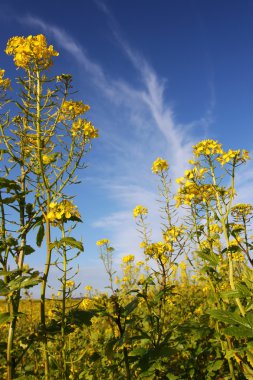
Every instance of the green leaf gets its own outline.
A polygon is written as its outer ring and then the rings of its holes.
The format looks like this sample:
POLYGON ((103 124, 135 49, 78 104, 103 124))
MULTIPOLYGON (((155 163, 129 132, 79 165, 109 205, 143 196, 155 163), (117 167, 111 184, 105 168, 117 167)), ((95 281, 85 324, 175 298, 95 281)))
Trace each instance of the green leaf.
POLYGON ((253 352, 248 350, 246 352, 248 362, 249 362, 252 367, 253 367, 253 352))
POLYGON ((253 337, 253 330, 249 328, 242 326, 237 327, 233 326, 234 327, 228 327, 223 329, 223 332, 227 335, 235 337, 249 337, 249 338, 253 337))
POLYGON ((0 189, 3 188, 5 188, 9 190, 17 190, 17 191, 21 189, 19 184, 15 181, 13 180, 9 180, 6 178, 0 178, 0 189))
POLYGON ((64 237, 66 238, 62 238, 59 242, 61 244, 67 245, 73 248, 77 248, 79 250, 83 252, 84 250, 82 242, 76 240, 75 238, 71 237, 64 237))
POLYGON ((209 249, 207 253, 205 248, 204 250, 200 251, 197 252, 197 255, 205 261, 206 261, 212 265, 212 266, 216 267, 218 265, 219 261, 219 256, 212 253, 211 254, 209 249))
POLYGON ((39 272, 35 271, 29 276, 19 276, 9 282, 8 286, 10 290, 8 292, 32 287, 36 285, 42 281, 42 278, 39 277, 39 272))
POLYGON ((68 318, 71 324, 74 324, 78 326, 87 325, 85 326, 89 326, 93 323, 91 321, 92 317, 96 315, 96 311, 94 310, 85 310, 75 309, 71 311, 70 311, 68 315, 68 318))
POLYGON ((148 350, 143 347, 139 347, 134 349, 130 352, 129 351, 129 356, 134 356, 134 357, 138 356, 142 357, 145 353, 146 354, 147 351, 148 350))
POLYGON ((38 247, 41 247, 42 242, 44 237, 45 231, 44 227, 44 223, 41 223, 38 230, 36 238, 36 243, 38 247))
POLYGON ((1 279, 0 280, 0 296, 5 296, 9 294, 10 293, 10 289, 6 286, 5 282, 1 279))
POLYGON ((237 298, 241 295, 240 294, 239 290, 230 290, 222 292, 220 294, 222 298, 237 298))
POLYGON ((178 376, 175 375, 171 373, 167 373, 166 376, 169 380, 175 380, 179 379, 178 376))
POLYGON ((33 249, 30 245, 26 245, 24 248, 24 251, 25 255, 29 255, 34 252, 35 252, 34 247, 33 249))
MULTIPOLYGON (((10 313, 8 312, 3 312, 5 313, 0 313, 0 324, 4 324, 10 321, 11 319, 10 313)), ((19 312, 14 315, 15 316, 24 316, 24 313, 19 312)))
POLYGON ((220 370, 220 369, 222 366, 224 362, 223 360, 216 360, 213 365, 212 367, 212 371, 216 371, 220 370))
POLYGON ((3 312, 5 313, 0 313, 0 324, 4 324, 8 322, 9 322, 10 318, 10 313, 8 312, 3 312))
POLYGON ((226 323, 231 324, 233 325, 238 324, 247 328, 252 328, 247 320, 247 319, 242 317, 236 313, 228 312, 230 311, 218 310, 213 310, 208 312, 214 318, 226 323))
POLYGON ((139 302, 138 298, 134 298, 132 301, 125 306, 123 311, 123 315, 126 317, 138 306, 138 302, 139 302))
POLYGON ((236 290, 238 290, 238 291, 240 295, 240 296, 245 297, 250 297, 252 296, 252 292, 249 290, 247 286, 241 283, 240 283, 236 285, 236 290))

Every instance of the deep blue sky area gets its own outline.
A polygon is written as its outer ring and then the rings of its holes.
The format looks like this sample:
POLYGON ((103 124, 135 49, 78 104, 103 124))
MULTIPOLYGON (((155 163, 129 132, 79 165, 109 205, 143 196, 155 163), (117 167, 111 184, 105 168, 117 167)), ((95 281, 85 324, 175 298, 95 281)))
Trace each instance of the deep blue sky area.
MULTIPOLYGON (((83 237, 86 250, 79 260, 80 270, 79 280, 83 283, 102 288, 106 281, 99 259, 99 253, 95 243, 97 239, 108 237, 116 248, 115 261, 116 266, 123 254, 133 253, 140 256, 138 247, 139 239, 132 216, 132 209, 140 202, 150 209, 151 223, 157 223, 156 204, 156 180, 149 169, 157 156, 164 156, 170 162, 172 178, 182 176, 191 155, 191 146, 200 139, 209 138, 221 140, 225 149, 245 148, 252 152, 253 100, 253 0, 88 0, 67 2, 56 0, 39 2, 33 1, 1 0, 0 68, 6 68, 6 75, 13 77, 22 73, 17 71, 12 62, 12 58, 5 55, 4 50, 8 39, 15 35, 45 34, 48 41, 61 54, 55 60, 52 74, 69 73, 73 75, 75 88, 80 91, 75 96, 91 106, 89 117, 100 132, 100 138, 94 142, 91 153, 86 157, 88 168, 79 174, 82 184, 70 190, 76 195, 76 201, 85 223, 77 229, 77 235, 83 237)), ((252 171, 250 163, 238 185, 244 198, 249 201, 252 171)), ((39 261, 43 267, 43 254, 39 261)), ((38 263, 35 255, 31 260, 38 263)), ((158 229, 154 226, 155 237, 158 229)))

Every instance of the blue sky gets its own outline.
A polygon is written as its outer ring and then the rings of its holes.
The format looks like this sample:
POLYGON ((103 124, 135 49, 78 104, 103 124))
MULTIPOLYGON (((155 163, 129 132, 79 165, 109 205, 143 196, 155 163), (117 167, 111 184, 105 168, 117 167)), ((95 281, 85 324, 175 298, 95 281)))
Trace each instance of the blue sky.
MULTIPOLYGON (((79 277, 83 285, 88 284, 101 288, 107 282, 98 258, 99 253, 95 243, 100 238, 109 238, 116 249, 116 266, 122 255, 132 253, 139 255, 138 243, 139 239, 132 216, 132 209, 140 203, 148 207, 155 238, 159 233, 159 222, 157 212, 156 180, 150 169, 153 161, 160 155, 170 162, 172 178, 181 177, 191 155, 191 146, 199 140, 206 138, 218 139, 227 148, 252 150, 253 102, 253 0, 247 0, 138 0, 91 0, 67 2, 46 0, 41 3, 33 1, 1 0, 1 16, 0 67, 5 68, 8 76, 18 75, 10 57, 5 56, 4 51, 8 39, 14 35, 45 34, 48 40, 60 54, 55 60, 54 72, 73 74, 75 87, 79 92, 77 96, 91 106, 89 117, 100 132, 100 138, 94 142, 92 151, 87 158, 88 168, 78 174, 83 183, 72 190, 77 196, 76 201, 85 223, 76 230, 76 236, 82 236, 86 252, 79 257, 80 272, 79 277)), ((251 201, 252 163, 242 170, 238 180, 240 200, 251 201)), ((35 254, 30 260, 39 263, 35 254)))

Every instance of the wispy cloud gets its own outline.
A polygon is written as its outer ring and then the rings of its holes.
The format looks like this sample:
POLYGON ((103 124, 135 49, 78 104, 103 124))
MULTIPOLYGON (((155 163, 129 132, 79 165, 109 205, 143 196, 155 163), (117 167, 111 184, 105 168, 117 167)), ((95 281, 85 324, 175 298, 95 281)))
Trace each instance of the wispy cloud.
MULTIPOLYGON (((56 40, 58 46, 68 52, 86 72, 95 86, 100 89, 104 97, 118 108, 116 124, 128 124, 127 138, 123 137, 123 131, 118 128, 112 128, 114 122, 110 121, 107 131, 110 142, 120 154, 114 162, 113 168, 114 172, 122 174, 112 176, 110 182, 105 180, 105 176, 101 174, 100 183, 110 196, 116 200, 120 210, 109 215, 104 215, 95 222, 93 226, 108 230, 109 226, 112 230, 111 235, 117 248, 123 254, 135 249, 138 239, 131 213, 133 206, 138 203, 145 204, 151 212, 151 221, 154 225, 159 226, 158 219, 155 187, 151 178, 151 173, 147 173, 153 160, 159 155, 163 156, 169 160, 171 167, 171 174, 173 178, 181 176, 191 155, 191 148, 195 141, 191 132, 192 128, 197 126, 203 133, 212 120, 212 108, 214 104, 214 97, 208 112, 197 121, 190 121, 185 126, 176 121, 175 114, 166 96, 166 80, 160 77, 140 53, 133 49, 125 39, 115 19, 104 3, 95 1, 107 18, 113 34, 120 48, 124 53, 141 84, 137 87, 123 79, 115 79, 112 74, 105 72, 102 63, 95 62, 78 42, 71 37, 69 33, 55 25, 51 25, 40 19, 30 15, 22 18, 21 22, 39 29, 56 40)), ((157 235, 158 230, 156 226, 153 234, 157 235)), ((104 171, 108 173, 106 166, 102 166, 104 171)))

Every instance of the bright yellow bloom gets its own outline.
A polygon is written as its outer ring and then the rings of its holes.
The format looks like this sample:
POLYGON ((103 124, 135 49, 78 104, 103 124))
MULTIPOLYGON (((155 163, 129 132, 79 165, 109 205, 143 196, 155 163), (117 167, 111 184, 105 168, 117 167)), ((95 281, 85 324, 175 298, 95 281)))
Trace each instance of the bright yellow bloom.
POLYGON ((67 288, 71 288, 75 286, 75 282, 71 280, 67 280, 69 281, 66 281, 66 286, 67 288))
POLYGON ((167 170, 168 170, 169 166, 168 162, 166 160, 159 157, 153 162, 152 168, 152 172, 156 174, 163 172, 167 170))
POLYGON ((241 151, 240 149, 238 150, 231 150, 231 148, 228 152, 224 152, 220 157, 217 157, 217 161, 219 161, 220 162, 222 166, 232 161, 233 164, 241 163, 245 162, 250 159, 249 154, 248 156, 248 151, 244 150, 241 151))
POLYGON ((173 249, 171 244, 166 242, 167 243, 161 242, 156 242, 158 243, 154 243, 147 245, 144 251, 145 255, 146 255, 154 259, 159 260, 164 264, 168 261, 168 258, 167 253, 169 252, 173 252, 173 249))
POLYGON ((47 215, 48 220, 52 222, 63 221, 72 217, 72 216, 75 217, 80 218, 80 215, 78 210, 76 206, 72 204, 73 203, 67 200, 62 200, 59 204, 55 202, 51 202, 49 206, 50 210, 47 215))
POLYGON ((164 241, 167 243, 174 242, 176 242, 183 234, 185 229, 184 226, 181 225, 180 227, 174 226, 169 227, 163 234, 164 241))
POLYGON ((122 258, 122 262, 126 264, 134 261, 135 257, 135 256, 131 254, 123 257, 122 258))
POLYGON ((79 136, 83 136, 86 139, 91 139, 98 138, 99 136, 98 130, 93 126, 93 124, 85 119, 82 119, 80 118, 72 123, 71 133, 73 137, 79 136))
POLYGON ((141 205, 137 205, 133 211, 133 214, 134 218, 137 218, 138 216, 142 216, 147 214, 148 213, 148 209, 145 207, 141 205))
POLYGON ((77 117, 83 114, 89 110, 90 108, 90 106, 85 104, 81 101, 66 100, 62 105, 60 111, 60 120, 73 120, 77 117))
POLYGON ((193 146, 193 151, 194 153, 197 157, 201 155, 208 155, 223 154, 222 145, 217 141, 212 140, 208 139, 210 140, 204 140, 193 146))
POLYGON ((51 155, 44 154, 42 157, 42 160, 43 164, 47 165, 55 161, 55 154, 51 154, 51 155))
POLYGON ((86 285, 85 288, 86 291, 90 291, 94 288, 90 285, 86 285))
POLYGON ((209 228, 211 233, 217 234, 221 234, 222 232, 222 227, 217 224, 210 224, 209 228))
POLYGON ((244 204, 240 203, 232 207, 231 212, 232 216, 237 220, 238 220, 251 217, 253 216, 253 206, 250 204, 244 204))
POLYGON ((7 90, 9 87, 10 89, 10 79, 8 78, 3 79, 5 71, 6 70, 1 70, 0 68, 0 89, 7 90))
POLYGON ((88 298, 87 298, 83 299, 83 300, 81 304, 81 308, 85 310, 90 309, 95 306, 94 305, 94 304, 92 300, 88 298))
POLYGON ((97 246, 101 246, 110 244, 110 243, 109 239, 100 239, 102 240, 98 240, 96 243, 97 246))
POLYGON ((46 69, 51 66, 53 62, 52 59, 53 56, 57 56, 60 54, 54 50, 52 45, 47 46, 46 37, 41 34, 36 36, 28 36, 27 38, 18 36, 13 37, 8 41, 7 46, 5 51, 7 55, 14 55, 14 62, 17 67, 21 67, 26 70, 34 66, 38 69, 46 69))

